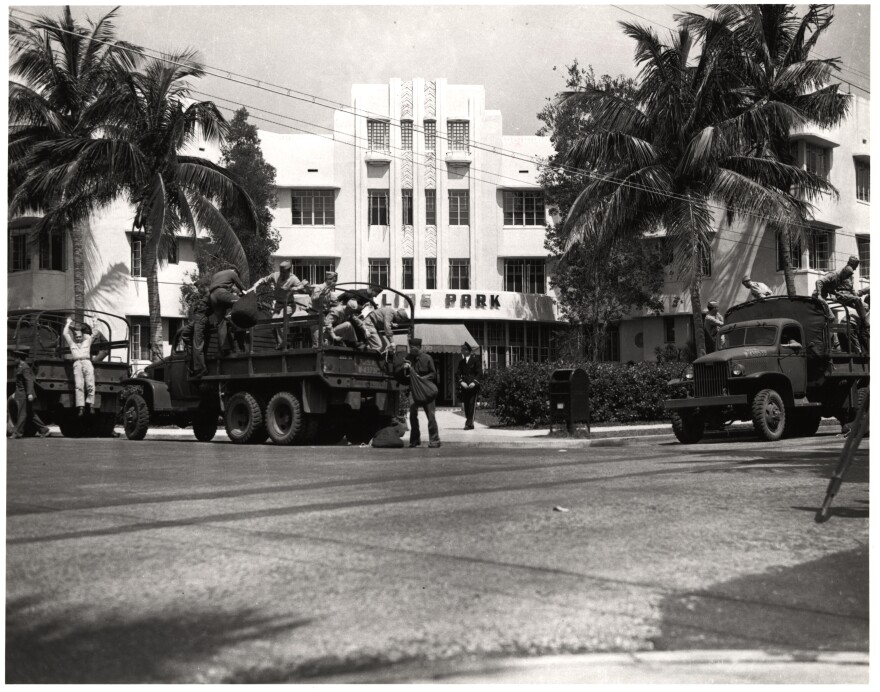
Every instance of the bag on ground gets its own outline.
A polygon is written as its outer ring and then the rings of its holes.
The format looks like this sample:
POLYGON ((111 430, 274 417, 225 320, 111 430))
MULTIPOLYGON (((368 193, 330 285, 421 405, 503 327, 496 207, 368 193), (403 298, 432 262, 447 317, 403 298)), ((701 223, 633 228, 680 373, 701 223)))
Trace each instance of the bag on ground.
POLYGON ((380 429, 372 439, 371 446, 377 448, 402 448, 404 446, 400 424, 396 424, 380 429))

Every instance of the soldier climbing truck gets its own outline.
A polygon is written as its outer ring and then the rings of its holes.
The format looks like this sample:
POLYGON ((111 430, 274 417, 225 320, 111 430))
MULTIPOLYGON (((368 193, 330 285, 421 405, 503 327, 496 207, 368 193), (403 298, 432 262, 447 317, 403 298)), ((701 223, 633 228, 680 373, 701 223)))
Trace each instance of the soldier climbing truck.
MULTIPOLYGON (((769 442, 785 437, 814 435, 823 417, 836 417, 843 423, 851 422, 869 383, 869 356, 866 348, 860 348, 850 320, 828 320, 821 303, 814 298, 777 296, 733 306, 726 312, 725 325, 718 331, 718 350, 698 359, 669 385, 684 387, 686 396, 665 401, 665 407, 672 412, 673 433, 683 444, 698 443, 707 428, 719 429, 736 420, 751 420, 758 435, 769 442)), ((834 314, 849 313, 849 308, 832 304, 834 314)))
MULTIPOLYGON (((307 297, 294 313, 273 318, 266 316, 238 336, 244 347, 237 353, 223 354, 214 328, 209 331, 205 360, 208 373, 196 378, 191 373, 191 356, 180 332, 175 336, 171 355, 146 367, 144 372, 123 382, 131 393, 123 403, 125 436, 133 440, 143 439, 150 425, 175 424, 183 428, 191 424, 196 438, 202 442, 214 439, 221 416, 229 439, 236 444, 258 444, 270 440, 279 445, 335 444, 345 437, 353 444, 368 443, 378 430, 391 424, 398 413, 402 385, 393 376, 395 356, 398 361, 407 346, 398 344, 398 354, 342 345, 324 345, 324 315, 310 310, 307 297), (312 346, 316 330, 318 347, 312 346)), ((412 300, 400 293, 396 299, 413 314, 412 300)), ((412 318, 408 328, 395 328, 395 334, 410 334, 412 318)))
MULTIPOLYGON (((35 377, 35 393, 34 410, 44 422, 57 424, 65 437, 112 437, 123 388, 122 383, 129 374, 129 322, 123 317, 95 310, 39 310, 24 309, 10 311, 7 316, 7 373, 8 415, 14 419, 17 414, 17 405, 13 395, 15 384, 13 350, 27 352, 35 377), (72 355, 62 333, 68 314, 73 318, 74 329, 87 324, 94 330, 91 351, 95 381, 94 404, 79 417, 75 401, 75 386, 72 355)), ((25 434, 33 434, 34 430, 26 430, 25 434)))

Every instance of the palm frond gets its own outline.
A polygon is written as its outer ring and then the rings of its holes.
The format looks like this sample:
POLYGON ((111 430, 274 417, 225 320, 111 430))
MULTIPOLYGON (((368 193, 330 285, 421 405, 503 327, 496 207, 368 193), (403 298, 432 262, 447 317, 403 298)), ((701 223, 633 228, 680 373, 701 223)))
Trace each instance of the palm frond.
POLYGON ((197 192, 193 191, 187 193, 192 216, 197 222, 200 228, 207 230, 211 235, 212 241, 216 244, 219 255, 235 266, 244 284, 250 284, 248 261, 243 248, 235 232, 217 208, 211 203, 209 199, 197 192))

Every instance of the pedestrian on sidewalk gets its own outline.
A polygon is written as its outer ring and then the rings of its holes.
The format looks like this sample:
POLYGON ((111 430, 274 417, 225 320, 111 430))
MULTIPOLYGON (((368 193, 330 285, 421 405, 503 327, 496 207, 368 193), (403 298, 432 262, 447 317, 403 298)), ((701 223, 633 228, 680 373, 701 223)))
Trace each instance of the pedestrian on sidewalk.
MULTIPOLYGON (((409 447, 419 447, 421 443, 418 416, 419 408, 423 408, 428 419, 429 443, 429 448, 436 448, 441 446, 438 427, 435 415, 437 402, 433 400, 418 403, 414 394, 409 413, 410 421, 410 437, 409 447)), ((410 343, 410 352, 404 365, 405 378, 409 379, 411 371, 436 385, 437 381, 436 367, 430 355, 421 352, 422 340, 418 338, 411 338, 410 343)))
POLYGON ((28 353, 25 349, 13 351, 13 355, 17 360, 15 374, 15 389, 14 398, 17 409, 17 414, 14 428, 12 434, 13 438, 18 439, 23 437, 31 422, 37 427, 37 436, 46 438, 49 434, 49 429, 33 409, 33 403, 36 399, 35 390, 35 377, 31 368, 27 361, 28 353))
POLYGON ((471 346, 466 341, 460 348, 462 357, 457 366, 457 376, 459 391, 462 401, 462 406, 466 421, 464 430, 474 430, 474 417, 478 393, 482 376, 482 369, 479 357, 473 355, 471 346))
POLYGON ((73 319, 68 316, 62 333, 65 340, 68 344, 73 361, 73 372, 75 388, 75 401, 79 417, 84 415, 84 406, 89 407, 90 411, 94 403, 95 385, 94 370, 91 359, 92 329, 87 323, 76 329, 72 329, 73 319))

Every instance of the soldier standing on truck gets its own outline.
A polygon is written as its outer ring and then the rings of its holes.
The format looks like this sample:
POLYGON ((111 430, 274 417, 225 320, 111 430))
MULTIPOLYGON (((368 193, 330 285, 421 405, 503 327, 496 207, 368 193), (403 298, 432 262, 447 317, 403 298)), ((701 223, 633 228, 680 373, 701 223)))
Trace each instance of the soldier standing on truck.
POLYGON ((218 347, 225 356, 231 348, 227 343, 228 335, 228 326, 226 322, 226 317, 231 307, 240 299, 238 293, 246 290, 236 270, 231 268, 216 272, 213 276, 209 287, 210 301, 218 333, 218 347))
POLYGON ((93 339, 91 326, 84 324, 72 333, 71 327, 74 321, 68 316, 62 333, 65 340, 68 344, 73 361, 73 370, 75 389, 75 399, 78 416, 84 415, 84 406, 88 406, 90 410, 94 403, 95 385, 94 370, 91 358, 91 347, 93 339))
POLYGON ((37 437, 49 437, 49 429, 42 421, 33 409, 33 402, 35 398, 35 377, 31 368, 27 361, 28 352, 22 349, 12 352, 17 359, 15 375, 15 392, 14 397, 17 408, 17 416, 14 429, 11 436, 15 439, 19 439, 24 436, 28 423, 32 421, 38 428, 37 437))
POLYGON ((742 284, 749 290, 749 294, 747 301, 761 300, 772 295, 772 292, 766 284, 751 279, 749 275, 745 275, 742 280, 742 284))
POLYGON ((286 307, 289 312, 289 306, 287 302, 289 298, 288 291, 293 290, 299 290, 305 287, 307 284, 299 279, 296 275, 292 273, 292 264, 288 259, 279 264, 279 270, 258 280, 254 284, 246 293, 254 291, 261 285, 271 281, 274 285, 274 294, 273 317, 282 317, 286 307))
POLYGON ((708 311, 704 318, 704 329, 706 333, 706 353, 711 353, 717 350, 717 338, 719 329, 724 325, 724 319, 718 310, 718 305, 717 301, 709 301, 707 305, 708 311))
MULTIPOLYGON (((333 294, 339 275, 335 272, 326 272, 324 283, 314 286, 311 290, 311 302, 310 311, 318 315, 322 318, 328 313, 332 305, 333 298, 333 294)), ((311 331, 312 347, 318 349, 321 344, 321 338, 322 328, 317 323, 310 326, 311 331)))
POLYGON ((186 350, 190 364, 191 375, 196 378, 202 377, 207 371, 205 360, 205 347, 207 342, 209 319, 213 311, 210 302, 207 289, 203 284, 198 284, 197 290, 192 299, 190 320, 184 329, 181 338, 186 350))
MULTIPOLYGON (((867 345, 869 340, 869 331, 864 303, 859 296, 862 292, 856 293, 853 284, 853 266, 849 263, 838 272, 829 271, 817 280, 815 289, 812 295, 822 303, 828 319, 833 321, 834 317, 825 299, 832 293, 840 304, 855 309, 858 316, 860 331, 860 337, 863 344, 867 345)), ((851 257, 850 260, 854 259, 858 262, 857 258, 851 257)))
POLYGON ((391 344, 394 326, 409 322, 408 311, 404 308, 396 309, 390 306, 384 306, 371 312, 363 319, 367 346, 380 352, 386 350, 391 344))

